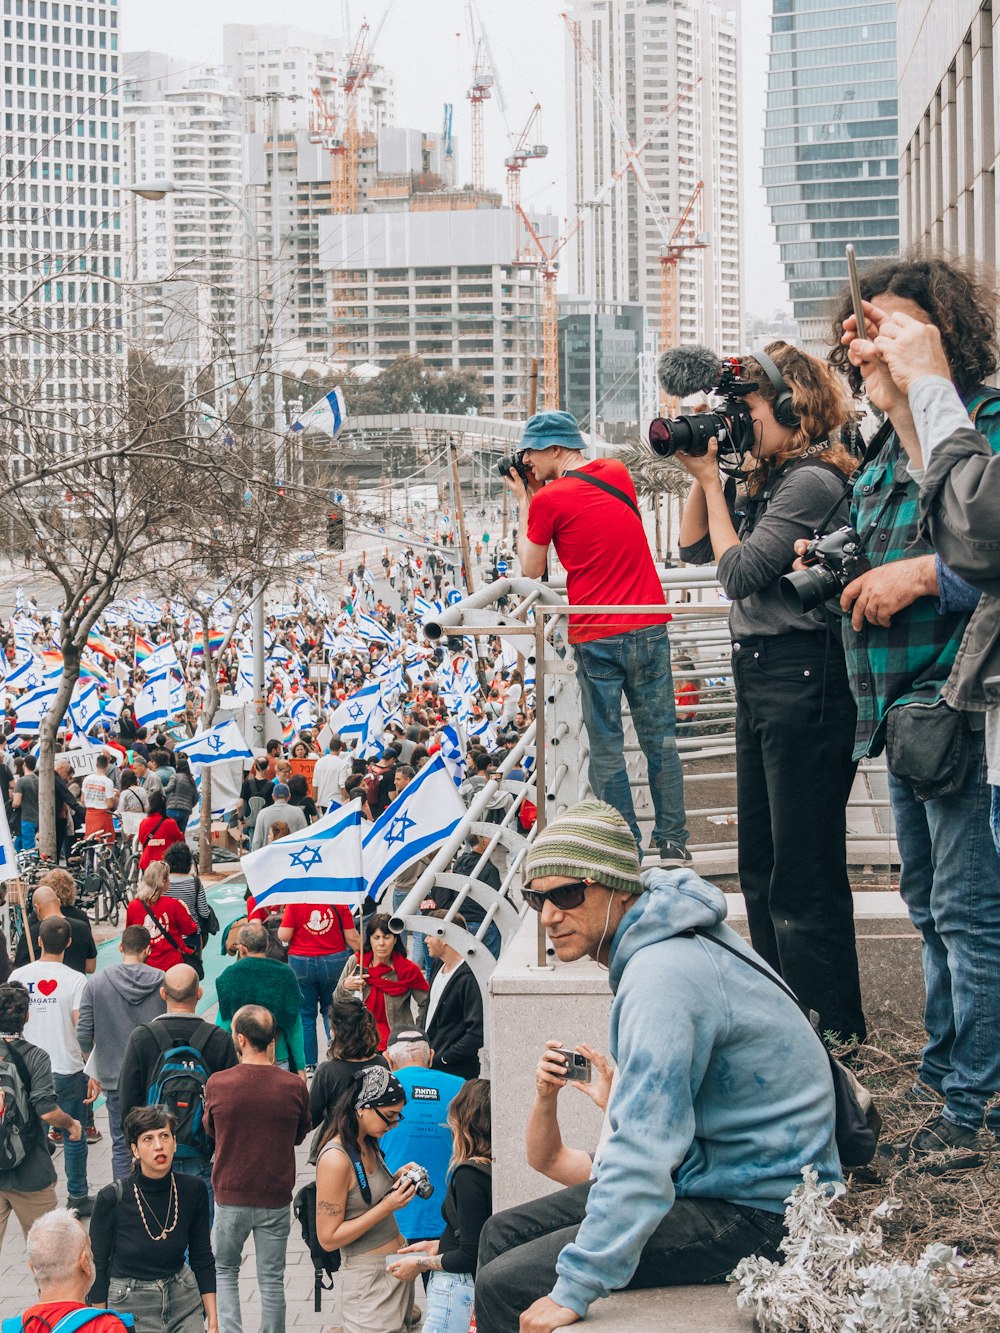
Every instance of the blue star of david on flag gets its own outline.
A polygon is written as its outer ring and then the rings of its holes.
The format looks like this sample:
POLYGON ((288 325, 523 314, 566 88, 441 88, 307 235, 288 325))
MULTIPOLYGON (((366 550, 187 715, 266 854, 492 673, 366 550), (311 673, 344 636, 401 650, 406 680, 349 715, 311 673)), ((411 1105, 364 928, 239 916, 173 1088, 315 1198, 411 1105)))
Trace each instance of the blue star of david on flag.
POLYGON ((217 733, 213 733, 208 739, 206 743, 207 747, 215 753, 220 751, 224 743, 222 737, 217 733))
POLYGON ((305 846, 290 856, 290 864, 298 867, 307 873, 322 860, 321 854, 315 846, 305 846))
POLYGON ((347 710, 350 717, 357 722, 363 715, 364 711, 359 704, 355 703, 347 710))
POLYGON ((385 834, 384 840, 387 844, 404 843, 408 830, 416 826, 416 822, 404 812, 394 818, 385 834))

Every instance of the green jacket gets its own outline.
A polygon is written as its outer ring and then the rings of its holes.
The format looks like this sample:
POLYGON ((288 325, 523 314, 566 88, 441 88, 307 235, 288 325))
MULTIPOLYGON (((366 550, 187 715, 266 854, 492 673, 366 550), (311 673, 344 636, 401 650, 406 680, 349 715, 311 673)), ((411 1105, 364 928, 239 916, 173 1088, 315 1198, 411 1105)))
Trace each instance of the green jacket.
POLYGON ((274 1017, 278 1031, 275 1049, 275 1061, 288 1060, 291 1071, 300 1073, 305 1067, 301 1013, 302 995, 295 975, 288 963, 261 957, 246 957, 233 962, 221 972, 216 983, 218 1002, 217 1024, 230 1032, 233 1015, 244 1005, 255 1004, 267 1008, 274 1017))

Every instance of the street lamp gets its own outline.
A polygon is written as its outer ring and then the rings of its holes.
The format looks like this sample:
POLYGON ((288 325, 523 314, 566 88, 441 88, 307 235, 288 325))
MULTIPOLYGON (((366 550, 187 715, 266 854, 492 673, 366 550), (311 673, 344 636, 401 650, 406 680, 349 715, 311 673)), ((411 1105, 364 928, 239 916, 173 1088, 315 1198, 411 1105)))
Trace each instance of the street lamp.
MULTIPOLYGON (((202 185, 180 184, 168 177, 133 183, 127 187, 130 192, 148 201, 161 201, 168 194, 177 192, 208 195, 222 199, 240 214, 248 236, 253 259, 251 281, 251 315, 244 325, 243 358, 248 374, 253 452, 252 466, 255 477, 260 474, 257 439, 261 423, 259 378, 253 363, 258 331, 261 327, 261 273, 259 233, 249 209, 238 199, 221 190, 202 185)), ((264 584, 258 579, 255 585, 252 612, 253 678, 253 715, 250 740, 252 748, 263 753, 265 749, 264 584)))

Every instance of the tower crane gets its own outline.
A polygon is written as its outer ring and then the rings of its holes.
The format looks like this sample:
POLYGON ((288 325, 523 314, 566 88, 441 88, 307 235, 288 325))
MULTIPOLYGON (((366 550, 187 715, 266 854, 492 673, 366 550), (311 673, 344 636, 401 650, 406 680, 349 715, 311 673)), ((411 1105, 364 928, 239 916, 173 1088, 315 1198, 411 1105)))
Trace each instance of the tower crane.
POLYGON ((329 152, 331 159, 331 211, 337 215, 358 211, 358 151, 360 139, 357 120, 357 103, 362 89, 375 72, 374 49, 395 0, 389 0, 373 36, 367 20, 363 22, 345 69, 338 79, 343 97, 343 104, 338 114, 320 88, 312 89, 313 107, 310 128, 310 141, 321 145, 329 152))
POLYGON ((475 50, 473 79, 466 96, 471 105, 472 175, 472 187, 475 192, 482 193, 485 189, 485 147, 484 102, 492 97, 494 81, 485 34, 479 29, 478 34, 471 2, 467 8, 471 39, 475 50))
POLYGON ((706 248, 709 242, 705 232, 695 229, 694 217, 704 189, 704 181, 698 181, 660 255, 661 277, 661 302, 660 313, 661 349, 677 346, 680 340, 678 263, 688 250, 706 248))
POLYGON ((520 174, 528 161, 543 158, 548 155, 548 147, 544 144, 531 142, 532 134, 541 111, 541 103, 536 103, 532 109, 529 118, 505 161, 509 207, 514 211, 519 207, 521 195, 520 174))
POLYGON ((542 286, 543 355, 542 359, 543 401, 546 410, 557 410, 559 401, 558 338, 558 308, 556 285, 558 270, 557 257, 580 229, 587 211, 595 211, 651 143, 663 130, 675 114, 681 103, 692 96, 693 88, 680 92, 648 127, 642 138, 620 162, 591 200, 581 204, 549 251, 545 246, 520 203, 516 204, 516 211, 527 230, 536 252, 533 256, 519 254, 514 262, 518 267, 533 267, 537 269, 542 286))

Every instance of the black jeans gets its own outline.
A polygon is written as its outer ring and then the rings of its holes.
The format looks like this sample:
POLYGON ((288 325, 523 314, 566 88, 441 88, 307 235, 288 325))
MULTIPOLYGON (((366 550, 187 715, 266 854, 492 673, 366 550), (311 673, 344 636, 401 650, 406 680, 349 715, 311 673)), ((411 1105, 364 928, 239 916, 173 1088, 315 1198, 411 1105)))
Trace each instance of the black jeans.
MULTIPOLYGON (((487 1221, 481 1236, 474 1294, 478 1333, 518 1333, 520 1314, 538 1298, 549 1294, 556 1280, 555 1263, 561 1251, 574 1240, 585 1215, 590 1183, 574 1186, 495 1215, 487 1221)), ((679 1198, 646 1242, 627 1290, 723 1282, 742 1258, 756 1254, 775 1261, 784 1231, 784 1215, 705 1198, 679 1198)))
POLYGON ((822 1031, 831 1030, 843 1038, 866 1036, 859 981, 851 892, 846 863, 846 807, 857 766, 852 757, 856 716, 839 639, 821 634, 794 633, 733 643, 733 662, 737 701, 736 740, 739 874, 753 946, 784 978, 802 1002, 819 1013, 822 1031))

